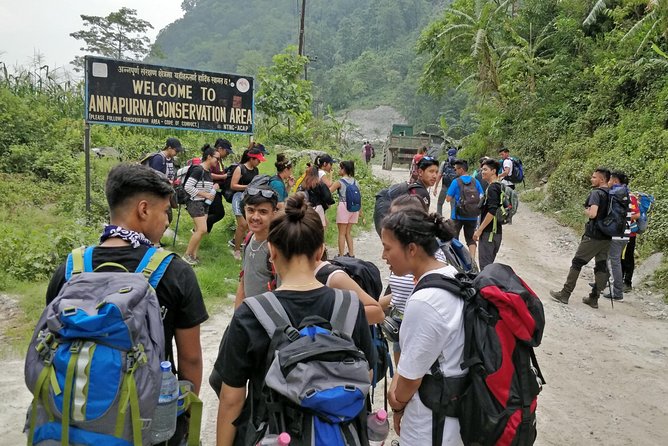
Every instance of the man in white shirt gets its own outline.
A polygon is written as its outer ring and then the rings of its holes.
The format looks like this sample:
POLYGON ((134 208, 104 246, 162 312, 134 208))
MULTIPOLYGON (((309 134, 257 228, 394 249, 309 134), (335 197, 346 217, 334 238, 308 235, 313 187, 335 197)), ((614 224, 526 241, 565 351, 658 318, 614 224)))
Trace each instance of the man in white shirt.
POLYGON ((502 171, 498 176, 502 183, 508 186, 512 189, 515 189, 515 185, 506 178, 512 174, 513 168, 513 162, 510 156, 509 149, 503 147, 499 149, 499 154, 502 160, 502 171))

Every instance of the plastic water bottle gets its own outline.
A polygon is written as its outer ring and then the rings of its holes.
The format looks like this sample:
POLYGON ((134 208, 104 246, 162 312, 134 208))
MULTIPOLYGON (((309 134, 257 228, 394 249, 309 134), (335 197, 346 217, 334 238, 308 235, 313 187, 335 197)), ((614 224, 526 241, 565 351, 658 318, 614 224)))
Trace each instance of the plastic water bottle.
POLYGON ((257 443, 257 446, 289 446, 291 439, 290 435, 285 432, 277 435, 273 434, 266 435, 261 441, 257 443))
POLYGON ((176 428, 177 405, 178 397, 178 382, 171 369, 171 365, 170 361, 163 361, 161 364, 162 377, 161 382, 160 393, 158 402, 151 425, 151 438, 152 444, 156 444, 164 442, 168 440, 174 435, 176 428))
POLYGON ((387 413, 383 408, 370 414, 367 418, 367 428, 369 444, 371 446, 383 446, 384 442, 388 435, 390 427, 387 413))
MULTIPOLYGON (((211 205, 213 200, 206 198, 205 200, 205 204, 210 205, 211 205)), ((217 191, 215 190, 217 189, 213 188, 208 192, 215 195, 217 191)))

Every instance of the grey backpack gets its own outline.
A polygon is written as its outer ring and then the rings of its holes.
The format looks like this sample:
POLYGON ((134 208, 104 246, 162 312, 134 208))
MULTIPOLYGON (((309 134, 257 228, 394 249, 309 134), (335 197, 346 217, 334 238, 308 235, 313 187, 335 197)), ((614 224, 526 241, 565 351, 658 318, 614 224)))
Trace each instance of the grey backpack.
POLYGON ((317 437, 322 444, 337 446, 365 444, 366 432, 356 421, 365 416, 365 401, 370 386, 369 365, 364 354, 353 342, 352 335, 361 303, 354 293, 336 289, 335 302, 330 322, 315 315, 302 320, 299 329, 293 327, 287 314, 274 294, 270 292, 244 300, 272 340, 268 357, 271 358, 266 372, 263 392, 266 397, 265 406, 259 411, 268 415, 264 425, 252 440, 254 445, 264 435, 287 431, 293 439, 291 445, 312 445, 317 437))
POLYGON ((157 405, 161 382, 160 363, 164 356, 164 335, 160 306, 154 290, 172 258, 173 253, 150 247, 134 273, 120 272, 92 272, 92 247, 74 249, 66 264, 66 282, 57 297, 46 306, 33 334, 25 362, 25 382, 34 396, 26 422, 28 445, 84 445, 129 444, 138 446, 150 444, 150 423, 157 405))

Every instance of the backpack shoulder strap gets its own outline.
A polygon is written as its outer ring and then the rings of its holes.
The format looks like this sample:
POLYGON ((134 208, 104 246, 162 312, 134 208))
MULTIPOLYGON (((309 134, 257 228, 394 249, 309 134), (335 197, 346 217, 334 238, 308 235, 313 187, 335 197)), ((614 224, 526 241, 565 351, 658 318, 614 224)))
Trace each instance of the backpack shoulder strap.
POLYGON ((360 301, 355 293, 347 290, 334 289, 335 295, 335 301, 331 319, 330 321, 333 329, 352 337, 357 317, 360 301))
POLYGON ((142 273, 152 287, 155 289, 163 276, 174 255, 175 254, 167 250, 150 247, 147 251, 134 272, 138 273, 142 273))
POLYGON ((459 280, 437 273, 433 273, 425 276, 415 285, 413 292, 428 288, 439 288, 450 292, 458 296, 460 296, 464 286, 459 280))
POLYGON ((283 307, 273 292, 266 292, 261 295, 245 298, 243 303, 248 306, 267 333, 271 339, 278 327, 292 326, 289 318, 283 307))
POLYGON ((68 256, 66 263, 65 276, 65 280, 69 281, 73 275, 79 274, 83 272, 93 272, 92 261, 93 246, 89 247, 82 246, 74 249, 72 251, 68 256))

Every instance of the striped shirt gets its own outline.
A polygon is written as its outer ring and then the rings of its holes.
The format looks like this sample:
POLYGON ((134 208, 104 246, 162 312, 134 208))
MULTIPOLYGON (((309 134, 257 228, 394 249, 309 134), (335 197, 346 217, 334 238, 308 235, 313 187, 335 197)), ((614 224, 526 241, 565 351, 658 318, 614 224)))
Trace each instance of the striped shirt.
MULTIPOLYGON (((391 305, 403 314, 406 304, 407 299, 412 293, 416 283, 414 276, 410 274, 403 276, 398 276, 390 272, 389 281, 392 296, 391 299, 391 305)), ((436 259, 447 264, 445 256, 440 248, 435 253, 436 259)))
POLYGON ((209 193, 213 187, 213 181, 210 172, 199 166, 191 166, 193 170, 186 183, 184 188, 190 197, 192 201, 204 201, 205 198, 196 194, 199 192, 205 192, 209 193))

